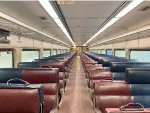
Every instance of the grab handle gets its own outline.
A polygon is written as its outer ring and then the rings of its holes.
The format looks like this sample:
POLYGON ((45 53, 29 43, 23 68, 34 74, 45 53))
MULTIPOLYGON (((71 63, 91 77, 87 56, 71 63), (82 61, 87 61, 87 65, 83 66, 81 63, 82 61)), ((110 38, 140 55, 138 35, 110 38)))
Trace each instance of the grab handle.
POLYGON ((143 105, 139 103, 128 103, 128 104, 120 107, 120 110, 123 111, 143 111, 144 109, 143 105))
POLYGON ((8 79, 7 84, 15 83, 19 83, 29 85, 30 83, 21 79, 15 78, 9 80, 8 79))

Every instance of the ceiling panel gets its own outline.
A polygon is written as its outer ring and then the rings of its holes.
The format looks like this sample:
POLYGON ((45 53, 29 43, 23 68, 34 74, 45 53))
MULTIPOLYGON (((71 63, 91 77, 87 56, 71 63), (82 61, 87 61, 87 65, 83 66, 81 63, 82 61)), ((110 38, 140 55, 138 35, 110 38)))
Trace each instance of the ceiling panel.
MULTIPOLYGON (((70 4, 59 4, 73 37, 74 40, 77 45, 82 45, 97 32, 100 27, 104 21, 106 21, 111 14, 123 3, 123 1, 119 1, 115 0, 117 1, 74 1, 70 4)), ((71 43, 66 36, 53 20, 45 11, 37 1, 0 1, 0 12, 2 12, 37 29, 62 41, 67 43, 68 44, 72 45, 71 43), (39 17, 45 17, 46 19, 47 20, 43 20, 39 17)), ((150 1, 146 1, 143 3, 135 9, 106 30, 96 38, 89 43, 89 45, 99 42, 105 39, 108 39, 137 28, 140 26, 142 26, 150 24, 150 10, 145 11, 141 11, 139 10, 145 6, 150 6, 150 1)), ((9 29, 13 32, 17 33, 21 33, 30 37, 37 37, 38 40, 41 37, 48 41, 48 39, 39 35, 39 37, 37 36, 31 31, 8 21, 6 21, 2 19, 0 19, 0 28, 4 28, 9 29)))
POLYGON ((82 19, 66 19, 68 24, 69 24, 70 28, 74 27, 72 28, 77 27, 82 27, 87 28, 91 26, 92 27, 99 27, 103 22, 106 18, 98 18, 90 19, 88 18, 84 19, 80 18, 82 19))
POLYGON ((62 31, 49 15, 46 12, 42 7, 37 1, 0 1, 0 12, 2 12, 20 21, 41 31, 49 35, 66 43, 70 45, 72 45, 71 43, 66 36, 62 38, 56 37, 54 36, 60 35, 64 35, 64 33, 62 31), (47 19, 45 20, 43 20, 39 17, 43 17, 47 19))
POLYGON ((104 18, 111 14, 113 10, 114 11, 116 8, 116 7, 120 5, 121 2, 122 4, 122 1, 76 1, 72 4, 60 4, 61 8, 62 9, 65 16, 65 18, 78 19, 83 18, 87 19, 85 18, 99 18, 97 17, 102 18, 102 17, 104 18))
MULTIPOLYGON (((144 10, 146 11, 141 11, 141 9, 147 6, 150 6, 150 1, 145 1, 142 3, 130 12, 115 23, 102 33, 89 43, 89 45, 91 45, 102 41, 106 39, 110 39, 125 33, 129 32, 133 30, 137 30, 142 27, 150 25, 150 9, 144 10)), ((131 36, 124 38, 123 36, 123 40, 127 39, 129 40, 130 39, 140 38, 141 36, 144 37, 141 34, 139 37, 138 33, 137 35, 129 35, 131 36)), ((147 34, 146 32, 143 33, 147 34)), ((149 32, 148 30, 147 32, 149 32)))
POLYGON ((120 6, 123 1, 75 1, 71 4, 60 4, 60 6, 65 18, 73 36, 76 44, 78 45, 82 45, 93 35, 97 32, 99 28, 106 19, 120 6), (77 38, 79 39, 76 39, 77 38))

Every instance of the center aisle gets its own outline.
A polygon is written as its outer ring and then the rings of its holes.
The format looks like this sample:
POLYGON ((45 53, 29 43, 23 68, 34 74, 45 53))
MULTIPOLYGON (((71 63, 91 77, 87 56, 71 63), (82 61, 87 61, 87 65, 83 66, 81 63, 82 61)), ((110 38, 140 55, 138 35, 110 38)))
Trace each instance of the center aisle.
POLYGON ((62 103, 62 105, 61 105, 59 110, 58 113, 94 113, 94 112, 91 99, 90 100, 90 95, 88 91, 88 86, 87 88, 86 80, 85 78, 83 69, 80 58, 78 55, 73 65, 73 67, 71 71, 71 75, 70 76, 69 81, 66 87, 66 91, 63 98, 62 103))

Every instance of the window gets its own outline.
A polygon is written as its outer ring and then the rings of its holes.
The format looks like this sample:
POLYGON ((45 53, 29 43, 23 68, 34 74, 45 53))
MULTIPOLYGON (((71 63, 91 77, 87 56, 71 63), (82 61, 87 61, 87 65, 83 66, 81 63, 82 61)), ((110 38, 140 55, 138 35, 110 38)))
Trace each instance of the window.
POLYGON ((124 49, 119 49, 121 50, 117 49, 119 50, 115 50, 115 56, 120 57, 126 57, 126 53, 124 49))
POLYGON ((94 49, 94 53, 97 53, 97 51, 98 50, 94 49))
POLYGON ((67 51, 67 49, 62 50, 65 51, 62 53, 66 53, 67 51))
POLYGON ((61 49, 61 54, 63 54, 63 49, 61 49))
POLYGON ((101 54, 105 54, 105 50, 103 48, 101 51, 101 54))
POLYGON ((62 49, 62 53, 65 53, 64 49, 62 49))
POLYGON ((43 57, 47 57, 51 55, 51 50, 43 50, 43 57))
POLYGON ((31 62, 35 59, 39 59, 39 50, 29 50, 23 49, 21 54, 22 58, 21 56, 22 60, 20 61, 25 62, 31 62))
POLYGON ((101 52, 100 48, 99 50, 98 48, 97 53, 100 54, 101 52))
POLYGON ((112 56, 113 54, 112 50, 111 49, 107 49, 106 51, 106 55, 108 55, 112 56))
POLYGON ((52 55, 57 55, 57 49, 53 49, 52 51, 52 55))
POLYGON ((131 50, 130 53, 130 59, 136 59, 140 62, 150 62, 150 50, 131 50))
POLYGON ((58 48, 57 54, 61 54, 61 50, 59 49, 58 48))
POLYGON ((13 51, 10 49, 0 49, 0 68, 12 68, 13 66, 13 51))
POLYGON ((63 54, 63 49, 61 49, 61 54, 63 54))

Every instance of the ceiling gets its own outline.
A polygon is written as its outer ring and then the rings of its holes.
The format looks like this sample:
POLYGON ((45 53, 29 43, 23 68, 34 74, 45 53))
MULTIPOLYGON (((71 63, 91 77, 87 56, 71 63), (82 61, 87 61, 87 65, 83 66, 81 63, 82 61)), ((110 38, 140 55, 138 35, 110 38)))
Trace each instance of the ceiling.
POLYGON ((82 45, 93 35, 97 32, 99 28, 109 16, 111 16, 114 11, 124 2, 122 1, 76 1, 71 4, 60 4, 60 6, 68 24, 75 41, 76 45, 82 45))
MULTIPOLYGON (((13 33, 16 34, 20 34, 29 38, 33 38, 39 40, 47 42, 65 46, 73 44, 70 41, 58 26, 37 1, 0 1, 0 12, 1 12, 14 18, 26 24, 35 28, 39 31, 43 32, 51 37, 47 37, 28 29, 7 20, 6 20, 0 16, 0 28, 3 28, 9 30, 13 33), (51 38, 54 38, 61 41, 57 41, 51 38), (45 19, 41 19, 41 17, 43 18, 45 19)), ((90 38, 94 35, 105 21, 113 14, 116 9, 121 6, 124 1, 119 1, 115 0, 117 1, 76 1, 63 3, 59 4, 59 6, 67 23, 73 37, 73 41, 74 41, 76 45, 82 45, 90 38)), ((150 1, 145 1, 140 5, 128 14, 126 15, 94 39, 89 43, 88 44, 88 45, 92 45, 94 44, 102 41, 119 35, 128 31, 145 25, 150 24, 150 10, 144 11, 140 11, 141 8, 148 5, 150 6, 150 1)))
MULTIPOLYGON (((123 17, 118 21, 103 32, 89 43, 88 45, 91 45, 102 42, 103 41, 116 37, 129 32, 132 31, 134 31, 146 26, 150 26, 150 9, 148 9, 144 11, 141 10, 147 6, 150 6, 150 1, 145 1, 142 3, 126 15, 123 17)), ((121 37, 121 39, 119 39, 108 42, 106 43, 112 43, 112 42, 114 43, 120 41, 124 41, 131 40, 139 38, 143 38, 150 37, 150 34, 149 29, 140 33, 139 32, 135 33, 132 35, 127 36, 125 37, 121 37)))
MULTIPOLYGON (((71 45, 71 43, 65 35, 53 20, 45 11, 40 4, 36 1, 0 1, 0 12, 1 12, 14 18, 28 25, 33 27, 34 28, 49 35, 70 45, 71 45), (45 20, 43 20, 39 17, 43 17, 47 19, 45 20)), ((20 29, 25 29, 25 28, 21 26, 20 25, 18 30, 18 25, 17 25, 13 23, 8 21, 8 25, 6 22, 5 27, 7 27, 12 32, 16 32, 23 35, 31 35, 31 33, 34 36, 30 36, 36 39, 38 39, 37 35, 35 35, 33 34, 38 34, 30 30, 27 29, 24 31, 20 29), (9 27, 11 26, 12 28, 9 27)), ((58 43, 59 42, 53 40, 50 42, 54 43, 58 43)), ((2 22, 1 21, 0 26, 2 26, 5 24, 2 22)), ((42 40, 44 40, 45 38, 46 37, 41 37, 42 40)), ((48 40, 46 39, 46 41, 49 42, 50 38, 48 40)))

